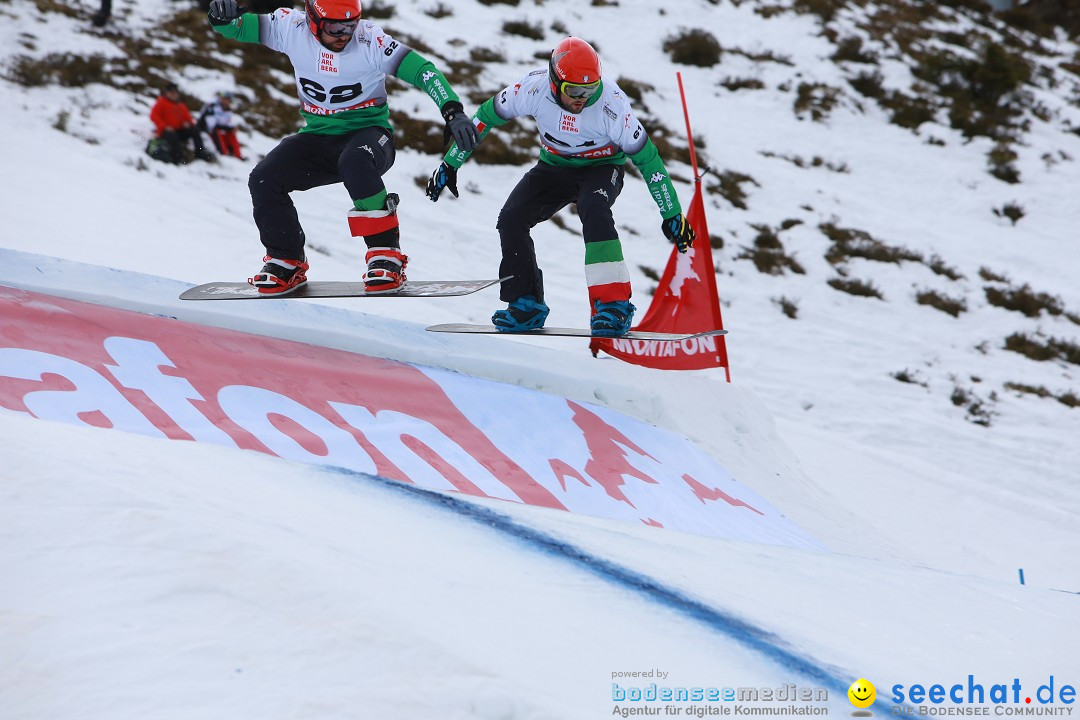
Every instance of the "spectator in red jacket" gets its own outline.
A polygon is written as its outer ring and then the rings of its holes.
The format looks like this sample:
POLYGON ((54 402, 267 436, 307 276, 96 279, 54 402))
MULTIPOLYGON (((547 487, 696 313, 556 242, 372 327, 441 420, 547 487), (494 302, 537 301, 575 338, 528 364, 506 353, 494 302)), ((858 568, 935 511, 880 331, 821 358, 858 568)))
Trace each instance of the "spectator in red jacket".
POLYGON ((195 158, 211 162, 216 158, 204 149, 200 134, 196 128, 194 120, 186 104, 181 99, 176 83, 169 83, 150 111, 150 117, 156 127, 156 136, 164 142, 168 150, 167 159, 174 164, 187 163, 186 143, 192 140, 195 158))

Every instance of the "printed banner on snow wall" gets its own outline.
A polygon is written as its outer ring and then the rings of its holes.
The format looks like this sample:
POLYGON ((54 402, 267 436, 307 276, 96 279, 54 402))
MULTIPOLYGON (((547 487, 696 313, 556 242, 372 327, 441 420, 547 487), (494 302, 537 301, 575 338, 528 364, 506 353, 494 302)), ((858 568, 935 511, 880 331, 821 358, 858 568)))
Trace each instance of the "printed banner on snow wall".
POLYGON ((260 451, 290 460, 343 467, 441 491, 452 491, 726 538, 817 548, 821 546, 765 500, 734 480, 722 466, 681 436, 597 406, 448 371, 126 311, 0 286, 0 408, 37 418, 260 451))

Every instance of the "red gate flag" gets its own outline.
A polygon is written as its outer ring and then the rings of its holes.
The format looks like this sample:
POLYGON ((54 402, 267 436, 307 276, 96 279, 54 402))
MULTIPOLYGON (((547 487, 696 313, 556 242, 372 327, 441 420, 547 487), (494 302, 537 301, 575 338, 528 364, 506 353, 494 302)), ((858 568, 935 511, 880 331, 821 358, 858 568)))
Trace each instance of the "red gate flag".
MULTIPOLYGON (((702 193, 702 186, 680 72, 677 75, 686 124, 691 163, 695 180, 694 196, 686 216, 696 235, 695 244, 683 255, 674 248, 649 308, 636 330, 660 332, 698 332, 723 328, 722 320, 702 193)), ((724 335, 706 338, 694 338, 679 342, 636 341, 621 339, 592 339, 590 348, 595 356, 600 350, 630 363, 661 369, 689 370, 723 367, 729 383, 730 372, 724 335)))
MULTIPOLYGON (((723 328, 708 230, 706 222, 700 180, 686 218, 696 233, 695 244, 683 255, 674 248, 651 303, 644 317, 634 330, 665 332, 698 332, 723 328)), ((704 338, 695 338, 679 342, 666 342, 614 339, 592 339, 590 347, 595 355, 600 350, 630 363, 661 369, 686 370, 724 367, 730 383, 730 373, 724 335, 704 338)))

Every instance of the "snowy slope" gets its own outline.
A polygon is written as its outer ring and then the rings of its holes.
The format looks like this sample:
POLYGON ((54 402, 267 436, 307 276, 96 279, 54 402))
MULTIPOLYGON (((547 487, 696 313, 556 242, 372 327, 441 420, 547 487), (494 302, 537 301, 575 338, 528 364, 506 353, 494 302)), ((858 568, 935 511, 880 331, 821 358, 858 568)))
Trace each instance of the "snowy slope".
POLYGON ((960 681, 970 672, 987 684, 1017 677, 1029 688, 1055 673, 1062 682, 1074 676, 1075 596, 892 562, 726 542, 487 501, 493 516, 469 514, 374 480, 201 445, 170 442, 3 415, 8 476, 0 496, 0 564, 5 576, 1 695, 10 718, 310 717, 589 718, 611 715, 612 672, 660 669, 670 686, 827 687, 832 713, 850 710, 841 686, 862 675, 879 684, 960 681), (571 546, 537 545, 535 532, 571 546))

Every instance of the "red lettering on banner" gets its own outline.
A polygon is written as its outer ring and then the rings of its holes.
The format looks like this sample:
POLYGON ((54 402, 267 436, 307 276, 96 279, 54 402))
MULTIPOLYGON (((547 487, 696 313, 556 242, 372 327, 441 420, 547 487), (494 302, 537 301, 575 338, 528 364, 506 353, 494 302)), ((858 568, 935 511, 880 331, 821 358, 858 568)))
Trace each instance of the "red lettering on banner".
POLYGON ((325 457, 329 455, 329 450, 322 438, 291 418, 277 413, 268 413, 267 418, 272 425, 283 434, 287 436, 312 455, 325 457))
POLYGON ((571 114, 563 113, 560 125, 560 130, 564 132, 569 132, 578 133, 579 131, 576 122, 576 117, 571 114))
MULTIPOLYGON (((366 469, 387 477, 413 482, 359 430, 347 423, 329 403, 334 401, 365 409, 373 419, 381 413, 416 419, 433 427, 526 504, 565 509, 560 501, 505 454, 453 404, 439 385, 411 365, 320 347, 251 335, 0 287, 0 335, 8 345, 16 337, 23 348, 0 348, 0 407, 27 412, 45 419, 113 427, 149 435, 183 436, 298 459, 366 469), (257 358, 259 362, 237 362, 237 358, 257 358)), ((447 462, 413 444, 426 463, 463 492, 486 495, 447 462)))
POLYGON ((488 497, 485 493, 430 447, 415 437, 407 435, 402 435, 402 442, 411 450, 449 481, 457 490, 466 494, 483 497, 488 497))
POLYGON ((76 415, 80 421, 90 426, 105 429, 112 429, 114 426, 107 416, 99 410, 93 410, 95 411, 81 412, 76 415))
POLYGON ((658 484, 658 481, 631 465, 627 460, 627 454, 623 448, 628 448, 645 457, 655 459, 631 441, 622 433, 582 406, 568 400, 567 404, 574 410, 573 421, 581 429, 590 452, 590 459, 585 466, 585 472, 602 486, 610 497, 636 507, 623 493, 621 487, 624 483, 623 476, 628 475, 651 484, 658 484))
MULTIPOLYGON (((105 428, 118 427, 145 435, 158 436, 163 434, 135 408, 135 402, 124 395, 102 374, 80 362, 35 349, 0 347, 0 376, 22 380, 36 381, 32 390, 9 399, 0 396, 0 406, 16 410, 23 408, 30 414, 61 422, 84 424, 105 428)), ((35 322, 17 330, 23 333, 36 329, 38 338, 26 333, 21 343, 31 344, 40 339, 53 343, 65 343, 69 334, 79 334, 90 321, 68 314, 38 315, 35 322), (57 336, 40 331, 48 326, 57 336)), ((0 341, 6 342, 17 334, 8 332, 19 314, 10 311, 0 304, 0 341)), ((11 387, 0 383, 0 392, 11 387)), ((0 300, 5 289, 0 287, 0 300)))
POLYGON ((759 515, 763 515, 763 513, 743 501, 733 497, 716 488, 709 488, 689 475, 685 474, 681 477, 691 488, 695 495, 703 504, 708 501, 722 500, 730 505, 737 507, 745 507, 759 515))
POLYGON ((399 468, 373 443, 362 433, 349 426, 347 429, 364 451, 375 462, 376 472, 379 476, 397 479, 411 484, 413 482, 404 471, 399 468))
POLYGON ((724 516, 746 508, 759 517, 749 539, 767 537, 777 525, 781 544, 815 546, 814 541, 758 497, 748 494, 765 513, 735 497, 743 489, 723 470, 684 439, 624 417, 537 392, 520 411, 514 406, 523 390, 443 370, 112 308, 0 286, 0 410, 71 424, 255 450, 294 461, 345 468, 440 490, 497 498, 711 535, 729 536, 724 516), (696 481, 690 473, 706 478, 728 477, 730 494, 696 481), (533 437, 538 421, 556 446, 548 451, 544 438, 522 444, 520 437, 533 437))
POLYGON ((570 477, 575 479, 583 485, 588 487, 590 484, 578 471, 568 464, 560 460, 554 459, 548 461, 564 492, 567 490, 566 478, 570 477))
POLYGON ((71 392, 76 390, 75 384, 65 376, 52 372, 43 372, 39 375, 39 379, 28 379, 6 376, 0 371, 0 399, 4 399, 0 404, 13 411, 32 413, 33 411, 28 408, 25 401, 33 393, 71 392))

